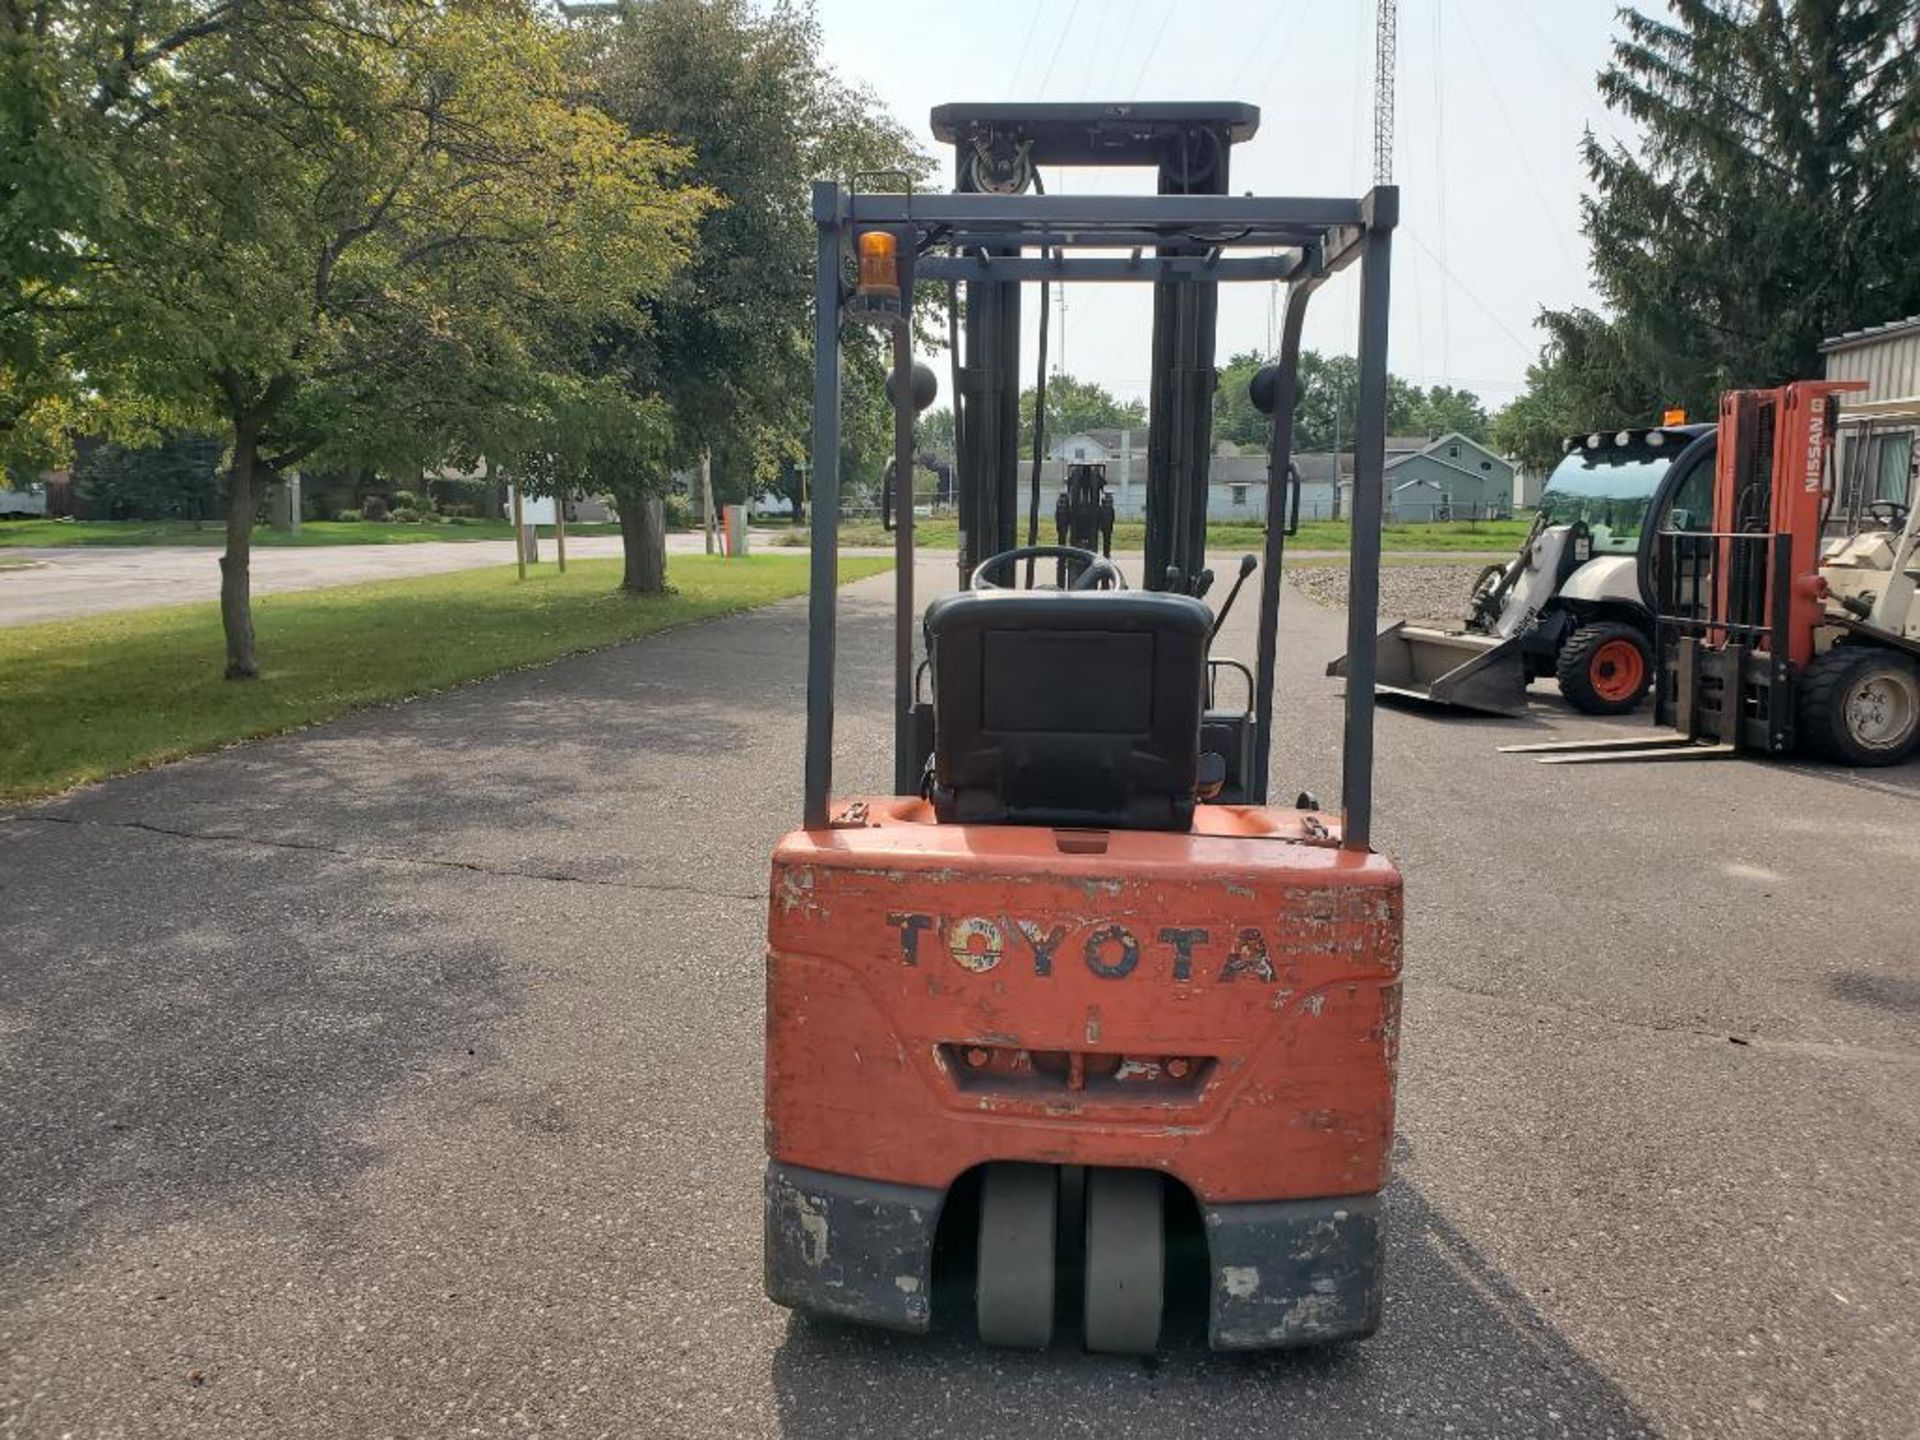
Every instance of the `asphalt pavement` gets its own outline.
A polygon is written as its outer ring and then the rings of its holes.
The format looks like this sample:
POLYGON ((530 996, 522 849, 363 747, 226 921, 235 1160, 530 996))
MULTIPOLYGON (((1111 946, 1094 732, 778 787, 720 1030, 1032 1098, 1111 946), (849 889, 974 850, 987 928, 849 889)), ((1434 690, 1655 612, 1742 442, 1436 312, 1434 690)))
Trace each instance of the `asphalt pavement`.
MULTIPOLYGON (((799 812, 805 606, 794 601, 106 784, 0 820, 0 1356, 0 1434, 11 1436, 1047 1436, 1913 1437, 1920 1427, 1920 969, 1907 890, 1920 860, 1920 765, 1870 775, 1765 763, 1555 769, 1494 752, 1497 743, 1593 730, 1542 693, 1537 718, 1514 723, 1383 712, 1376 837, 1407 872, 1407 980, 1387 1321, 1376 1339, 1329 1354, 1213 1357, 1186 1330, 1154 1361, 985 1351, 953 1324, 921 1341, 789 1317, 759 1295, 761 962, 767 852, 799 812)), ((1275 757, 1280 787, 1336 796, 1341 615, 1288 593, 1275 757)), ((889 577, 842 592, 839 788, 885 784, 889 577)), ((1250 650, 1247 611, 1227 631, 1250 650)))

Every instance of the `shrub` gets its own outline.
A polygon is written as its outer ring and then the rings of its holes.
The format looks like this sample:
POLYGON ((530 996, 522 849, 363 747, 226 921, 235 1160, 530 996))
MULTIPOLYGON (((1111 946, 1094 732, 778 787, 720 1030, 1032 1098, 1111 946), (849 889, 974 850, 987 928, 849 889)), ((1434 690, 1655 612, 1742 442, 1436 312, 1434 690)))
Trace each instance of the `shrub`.
POLYGON ((465 502, 452 502, 443 504, 439 508, 439 513, 451 520, 460 521, 479 517, 480 504, 465 502))
POLYGON ((444 525, 450 523, 448 517, 428 510, 421 516, 423 522, 435 525, 444 525))
POLYGON ((463 476, 434 478, 428 481, 425 488, 433 507, 444 512, 453 513, 456 506, 470 507, 467 513, 476 514, 489 498, 492 490, 492 482, 484 479, 463 476))
POLYGON ((337 512, 336 518, 339 522, 348 523, 361 523, 364 518, 363 511, 356 509, 343 509, 337 512))
POLYGON ((458 526, 465 526, 475 523, 473 518, 463 515, 445 515, 441 517, 442 523, 458 526))
POLYGON ((690 500, 686 496, 676 493, 670 493, 663 498, 663 511, 665 528, 670 531, 684 531, 690 529, 692 525, 690 500))
POLYGON ((410 510, 418 513, 425 508, 416 492, 405 489, 397 489, 392 492, 390 502, 394 510, 410 510))
POLYGON ((396 523, 419 523, 422 517, 418 510, 410 507, 396 506, 389 514, 387 518, 396 523))
POLYGON ((368 496, 364 503, 363 509, 365 518, 370 521, 385 521, 388 517, 389 503, 383 496, 368 496))

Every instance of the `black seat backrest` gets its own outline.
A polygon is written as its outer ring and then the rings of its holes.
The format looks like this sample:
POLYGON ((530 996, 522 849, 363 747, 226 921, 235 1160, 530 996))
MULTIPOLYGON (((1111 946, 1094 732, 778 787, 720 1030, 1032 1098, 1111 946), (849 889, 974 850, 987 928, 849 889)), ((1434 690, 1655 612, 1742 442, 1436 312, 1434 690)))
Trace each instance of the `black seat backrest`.
POLYGON ((925 625, 934 695, 934 742, 930 795, 942 821, 1182 830, 1189 829, 1196 800, 1206 655, 1212 618, 1207 606, 1190 597, 1142 592, 1046 592, 1001 590, 964 592, 940 598, 927 608, 925 625))

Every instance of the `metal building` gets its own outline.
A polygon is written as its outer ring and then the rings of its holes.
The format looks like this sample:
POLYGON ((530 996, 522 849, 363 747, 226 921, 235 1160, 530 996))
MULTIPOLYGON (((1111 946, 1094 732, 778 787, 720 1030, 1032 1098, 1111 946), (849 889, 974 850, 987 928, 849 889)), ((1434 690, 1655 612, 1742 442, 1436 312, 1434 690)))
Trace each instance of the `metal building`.
POLYGON ((1915 467, 1920 455, 1915 433, 1920 430, 1920 315, 1840 335, 1822 343, 1826 378, 1833 380, 1865 380, 1869 388, 1861 395, 1847 397, 1837 461, 1843 512, 1851 516, 1876 500, 1910 505, 1915 495, 1915 467))

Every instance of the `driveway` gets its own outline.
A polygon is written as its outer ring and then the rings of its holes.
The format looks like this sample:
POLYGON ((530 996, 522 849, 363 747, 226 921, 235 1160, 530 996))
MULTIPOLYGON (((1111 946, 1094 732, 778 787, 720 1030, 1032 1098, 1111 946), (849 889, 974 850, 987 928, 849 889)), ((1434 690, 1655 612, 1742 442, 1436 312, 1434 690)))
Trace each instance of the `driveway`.
MULTIPOLYGON (((1920 972, 1906 892, 1920 861, 1920 766, 1872 775, 1754 763, 1565 769, 1495 753, 1496 742, 1592 728, 1543 697, 1531 722, 1382 715, 1377 836, 1408 874, 1405 1030, 1385 1330, 1338 1353, 1231 1359, 1206 1353, 1187 1324, 1155 1361, 982 1351, 957 1323, 918 1340, 791 1318, 759 1294, 761 961, 768 849, 799 812, 804 605, 791 602, 104 785, 0 821, 7 904, 0 1023, 0 1435, 97 1436, 847 1436, 1912 1437, 1920 1427, 1920 972)), ((1275 766, 1281 789, 1337 794, 1339 614, 1288 594, 1275 766)), ((843 791, 885 783, 889 577, 844 593, 838 758, 843 791)))
MULTIPOLYGON (((220 585, 217 546, 76 546, 55 548, 11 548, 0 552, 10 563, 0 567, 0 627, 148 606, 217 600, 220 585)), ((252 588, 255 595, 514 564, 511 540, 256 548, 251 559, 252 588)), ((619 536, 569 536, 568 559, 618 557, 622 551, 619 536)), ((704 543, 698 532, 668 535, 668 553, 699 553, 704 543)), ((540 540, 540 561, 553 564, 557 552, 551 536, 540 540)))

